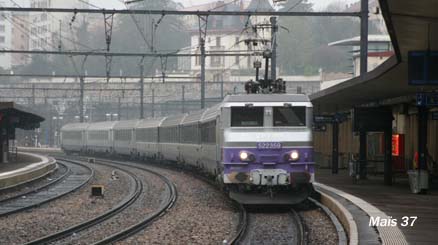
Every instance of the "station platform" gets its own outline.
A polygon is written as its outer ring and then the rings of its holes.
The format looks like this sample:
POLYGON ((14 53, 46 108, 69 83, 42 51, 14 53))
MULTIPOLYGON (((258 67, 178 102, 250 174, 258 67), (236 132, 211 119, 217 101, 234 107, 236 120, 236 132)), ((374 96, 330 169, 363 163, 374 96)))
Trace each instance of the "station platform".
POLYGON ((24 183, 43 177, 53 171, 57 168, 56 162, 53 158, 49 158, 41 155, 30 153, 23 153, 19 152, 16 158, 11 158, 13 159, 6 163, 0 163, 0 191, 6 189, 17 186, 24 183))
POLYGON ((319 191, 327 194, 337 200, 350 212, 357 226, 359 244, 378 244, 382 242, 386 244, 438 244, 438 236, 434 235, 436 233, 438 225, 438 190, 430 190, 428 194, 424 195, 412 194, 410 190, 408 179, 407 177, 402 177, 396 178, 392 186, 385 186, 383 182, 383 176, 375 175, 370 175, 367 180, 361 180, 355 183, 346 170, 340 170, 338 174, 333 175, 329 169, 318 169, 316 172, 316 181, 315 188, 319 191), (370 227, 370 217, 392 218, 397 220, 396 226, 386 226, 370 227), (403 217, 412 217, 414 216, 418 217, 411 227, 412 218, 409 219, 409 225, 403 226, 403 217))

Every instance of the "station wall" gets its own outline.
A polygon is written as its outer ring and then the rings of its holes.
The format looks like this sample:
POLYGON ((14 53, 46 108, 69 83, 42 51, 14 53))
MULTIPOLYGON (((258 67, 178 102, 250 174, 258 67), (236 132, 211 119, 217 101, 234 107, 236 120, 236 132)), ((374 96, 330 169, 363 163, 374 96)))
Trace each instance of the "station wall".
MULTIPOLYGON (((393 131, 394 134, 405 134, 405 151, 404 162, 406 168, 411 168, 414 155, 418 147, 418 118, 415 110, 404 114, 398 113, 394 114, 393 131)), ((348 168, 348 164, 351 154, 359 152, 359 136, 352 131, 352 125, 351 118, 339 125, 339 168, 348 168)), ((322 167, 331 167, 332 157, 332 126, 328 124, 326 132, 314 132, 313 134, 315 155, 317 163, 322 167)), ((372 132, 367 134, 367 148, 369 165, 374 166, 378 172, 383 171, 384 150, 383 145, 384 135, 380 132, 372 132)), ((432 116, 430 113, 428 124, 428 147, 429 153, 434 161, 438 161, 438 120, 432 120, 432 116)))

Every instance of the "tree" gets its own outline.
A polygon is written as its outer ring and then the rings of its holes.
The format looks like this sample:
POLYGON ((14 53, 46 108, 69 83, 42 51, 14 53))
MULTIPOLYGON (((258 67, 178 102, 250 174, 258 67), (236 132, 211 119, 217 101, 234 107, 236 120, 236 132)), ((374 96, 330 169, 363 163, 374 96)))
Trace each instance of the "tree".
MULTIPOLYGON (((140 53, 149 52, 154 52, 158 50, 170 50, 175 51, 181 48, 189 45, 189 37, 181 23, 182 23, 182 16, 165 16, 162 18, 158 15, 115 15, 114 19, 113 30, 111 41, 110 52, 136 52, 140 53), (153 46, 153 50, 151 49, 152 41, 152 36, 154 37, 153 46), (141 35, 139 29, 145 34, 141 35)), ((85 71, 81 71, 81 65, 84 59, 84 56, 79 57, 55 56, 48 58, 41 55, 34 55, 31 63, 22 68, 21 72, 25 73, 40 74, 50 74, 54 72, 58 74, 62 74, 77 75, 77 73, 86 71, 88 75, 106 75, 105 62, 105 57, 99 57, 91 56, 86 58, 86 62, 84 68, 85 71), (73 61, 77 65, 74 69, 73 61)), ((74 42, 63 40, 63 50, 73 49, 74 50, 87 50, 87 47, 91 47, 91 51, 106 50, 104 23, 103 19, 96 19, 92 30, 89 23, 85 21, 79 26, 74 28, 75 36, 71 38, 74 42)), ((111 75, 119 75, 120 70, 125 75, 138 75, 140 58, 114 57, 112 61, 111 75)), ((132 8, 153 9, 175 9, 178 5, 174 2, 169 0, 159 1, 146 0, 132 6, 132 8)), ((145 75, 149 75, 154 71, 161 68, 160 62, 155 58, 149 57, 145 57, 144 61, 145 67, 145 75)), ((176 58, 167 61, 167 70, 176 68, 176 58)))
MULTIPOLYGON (((279 54, 279 65, 283 73, 290 74, 317 74, 320 67, 325 71, 340 72, 348 72, 350 69, 351 61, 348 59, 349 55, 344 49, 336 47, 328 47, 328 43, 351 37, 358 35, 359 26, 359 22, 352 18, 338 17, 282 17, 280 20, 280 25, 285 27, 290 31, 280 31, 278 36, 279 40, 279 50, 282 50, 279 54)), ((305 1, 297 5, 297 1, 293 2, 289 2, 283 9, 288 10, 295 5, 294 11, 313 11, 313 5, 305 1)), ((343 7, 338 4, 330 4, 325 11, 343 11, 343 7)))

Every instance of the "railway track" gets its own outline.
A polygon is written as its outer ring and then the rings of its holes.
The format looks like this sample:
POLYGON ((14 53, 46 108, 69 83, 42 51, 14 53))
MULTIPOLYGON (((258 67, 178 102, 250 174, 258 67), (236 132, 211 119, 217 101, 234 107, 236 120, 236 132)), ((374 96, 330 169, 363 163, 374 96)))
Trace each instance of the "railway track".
POLYGON ((230 240, 229 244, 245 244, 291 244, 302 245, 306 244, 305 229, 302 220, 294 209, 287 208, 281 212, 268 212, 262 209, 247 208, 241 205, 241 218, 238 230, 232 240, 230 240))
POLYGON ((150 169, 145 166, 139 166, 134 164, 104 160, 99 160, 100 162, 113 163, 119 165, 126 166, 140 170, 146 171, 160 178, 164 183, 166 187, 167 191, 167 196, 164 200, 159 208, 154 212, 137 223, 119 232, 99 241, 93 244, 106 244, 115 242, 120 241, 140 231, 149 225, 161 216, 165 214, 175 203, 177 199, 177 191, 175 186, 172 181, 165 176, 155 171, 150 169))
POLYGON ((70 174, 70 168, 66 165, 62 163, 58 162, 57 161, 58 167, 57 171, 61 171, 62 173, 58 176, 55 178, 39 186, 34 187, 29 190, 23 191, 19 190, 24 188, 22 187, 35 182, 36 182, 40 179, 30 181, 22 184, 18 186, 0 191, 0 194, 3 195, 5 194, 6 197, 0 199, 0 206, 5 202, 34 193, 44 189, 58 182, 63 179, 69 174, 70 174), (9 193, 7 192, 14 192, 14 190, 17 190, 18 194, 8 195, 9 193))
POLYGON ((82 235, 85 237, 95 230, 99 229, 99 226, 104 224, 106 221, 110 221, 120 215, 125 215, 134 204, 139 201, 141 195, 145 195, 144 190, 144 184, 137 175, 137 171, 132 170, 141 170, 157 176, 165 183, 167 195, 167 198, 158 209, 151 214, 149 214, 133 225, 127 227, 116 233, 111 234, 93 244, 105 244, 121 240, 139 231, 154 221, 158 217, 164 214, 166 210, 170 208, 176 200, 176 190, 172 182, 160 174, 146 168, 135 167, 130 165, 118 162, 116 164, 111 161, 98 160, 95 164, 97 164, 111 167, 123 172, 128 175, 133 187, 128 196, 126 197, 115 207, 103 214, 64 230, 30 242, 28 244, 70 243, 72 238, 75 241, 81 240, 82 235))
POLYGON ((58 163, 65 165, 68 169, 65 174, 54 180, 42 186, 25 193, 20 194, 3 200, 0 203, 0 217, 27 210, 61 197, 74 191, 80 188, 88 182, 94 175, 94 170, 91 168, 83 164, 63 161, 58 161, 58 163))

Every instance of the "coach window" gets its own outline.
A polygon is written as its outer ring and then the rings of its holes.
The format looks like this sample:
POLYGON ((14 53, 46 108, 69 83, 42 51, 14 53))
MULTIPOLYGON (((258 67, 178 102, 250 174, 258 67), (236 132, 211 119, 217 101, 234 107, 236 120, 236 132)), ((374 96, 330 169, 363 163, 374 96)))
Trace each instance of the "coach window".
POLYGON ((263 127, 264 113, 264 107, 231 107, 231 127, 263 127))
POLYGON ((274 107, 273 110, 273 123, 275 127, 292 127, 305 126, 306 124, 306 112, 305 114, 306 107, 274 107))

